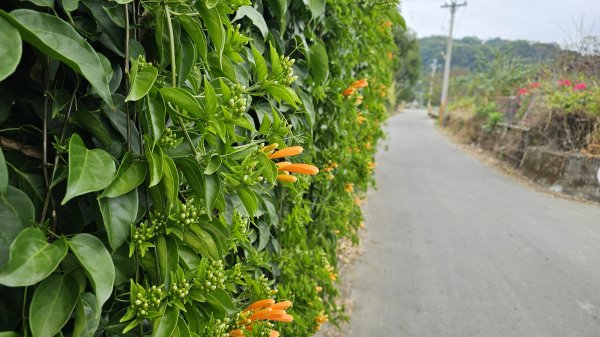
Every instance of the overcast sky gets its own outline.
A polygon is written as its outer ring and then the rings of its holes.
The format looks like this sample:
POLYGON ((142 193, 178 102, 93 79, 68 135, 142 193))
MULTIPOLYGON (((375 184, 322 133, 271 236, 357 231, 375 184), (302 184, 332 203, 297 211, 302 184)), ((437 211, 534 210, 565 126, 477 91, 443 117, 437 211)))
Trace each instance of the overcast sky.
MULTIPOLYGON (((569 44, 574 40, 578 39, 578 27, 582 26, 587 35, 600 35, 600 0, 467 0, 468 5, 457 10, 455 29, 455 37, 476 36, 482 39, 487 39, 497 37, 510 40, 521 39, 544 42, 555 42, 561 45, 569 44)), ((450 0, 401 0, 401 10, 410 28, 415 31, 419 37, 434 35, 447 35, 449 27, 449 9, 443 9, 439 7, 450 0)))

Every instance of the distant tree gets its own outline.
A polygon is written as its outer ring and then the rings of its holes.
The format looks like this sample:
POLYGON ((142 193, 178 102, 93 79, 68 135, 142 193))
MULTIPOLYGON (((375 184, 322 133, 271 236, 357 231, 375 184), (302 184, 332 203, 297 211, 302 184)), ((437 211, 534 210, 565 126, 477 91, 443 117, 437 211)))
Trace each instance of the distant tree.
POLYGON ((420 76, 421 64, 421 60, 418 41, 414 32, 404 30, 399 28, 394 30, 394 39, 399 50, 396 56, 399 63, 395 72, 396 92, 397 99, 401 101, 412 101, 415 97, 415 85, 420 76))

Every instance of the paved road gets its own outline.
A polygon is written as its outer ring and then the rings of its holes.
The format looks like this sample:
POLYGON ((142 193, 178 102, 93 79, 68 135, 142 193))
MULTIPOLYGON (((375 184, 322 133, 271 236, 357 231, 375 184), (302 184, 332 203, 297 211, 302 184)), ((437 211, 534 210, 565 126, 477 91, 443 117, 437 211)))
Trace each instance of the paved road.
POLYGON ((408 110, 389 119, 389 150, 379 152, 376 173, 379 189, 371 193, 366 209, 367 234, 363 241, 365 252, 351 270, 354 280, 351 297, 355 302, 351 325, 343 336, 365 337, 376 336, 427 337, 581 337, 600 336, 600 207, 556 198, 534 191, 484 166, 449 143, 434 127, 423 111, 408 110))

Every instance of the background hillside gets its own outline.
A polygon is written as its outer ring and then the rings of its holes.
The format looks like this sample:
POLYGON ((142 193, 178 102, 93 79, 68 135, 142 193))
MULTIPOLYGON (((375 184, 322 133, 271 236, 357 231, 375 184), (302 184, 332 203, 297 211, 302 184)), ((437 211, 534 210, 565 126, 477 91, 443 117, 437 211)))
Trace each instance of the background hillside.
MULTIPOLYGON (((454 45, 452 61, 453 68, 461 68, 469 70, 480 70, 496 58, 496 54, 509 54, 512 58, 517 59, 525 63, 541 63, 546 62, 555 58, 563 51, 558 44, 539 43, 521 40, 514 41, 504 40, 499 38, 483 41, 476 37, 464 37, 463 39, 454 39, 454 45)), ((431 36, 418 39, 422 65, 423 69, 429 68, 433 59, 437 58, 440 65, 443 61, 442 53, 446 51, 446 44, 447 38, 443 36, 431 36)))

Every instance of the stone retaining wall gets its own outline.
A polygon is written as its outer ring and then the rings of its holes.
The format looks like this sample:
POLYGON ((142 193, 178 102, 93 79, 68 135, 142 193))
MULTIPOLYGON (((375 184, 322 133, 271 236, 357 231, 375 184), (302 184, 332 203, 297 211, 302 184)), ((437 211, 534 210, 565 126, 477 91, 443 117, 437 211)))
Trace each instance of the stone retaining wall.
POLYGON ((521 169, 524 175, 536 182, 544 185, 555 191, 583 197, 591 200, 600 201, 600 183, 598 180, 598 171, 600 167, 600 158, 586 156, 581 154, 576 154, 552 151, 542 147, 529 146, 525 149, 525 153, 521 165, 521 169))

